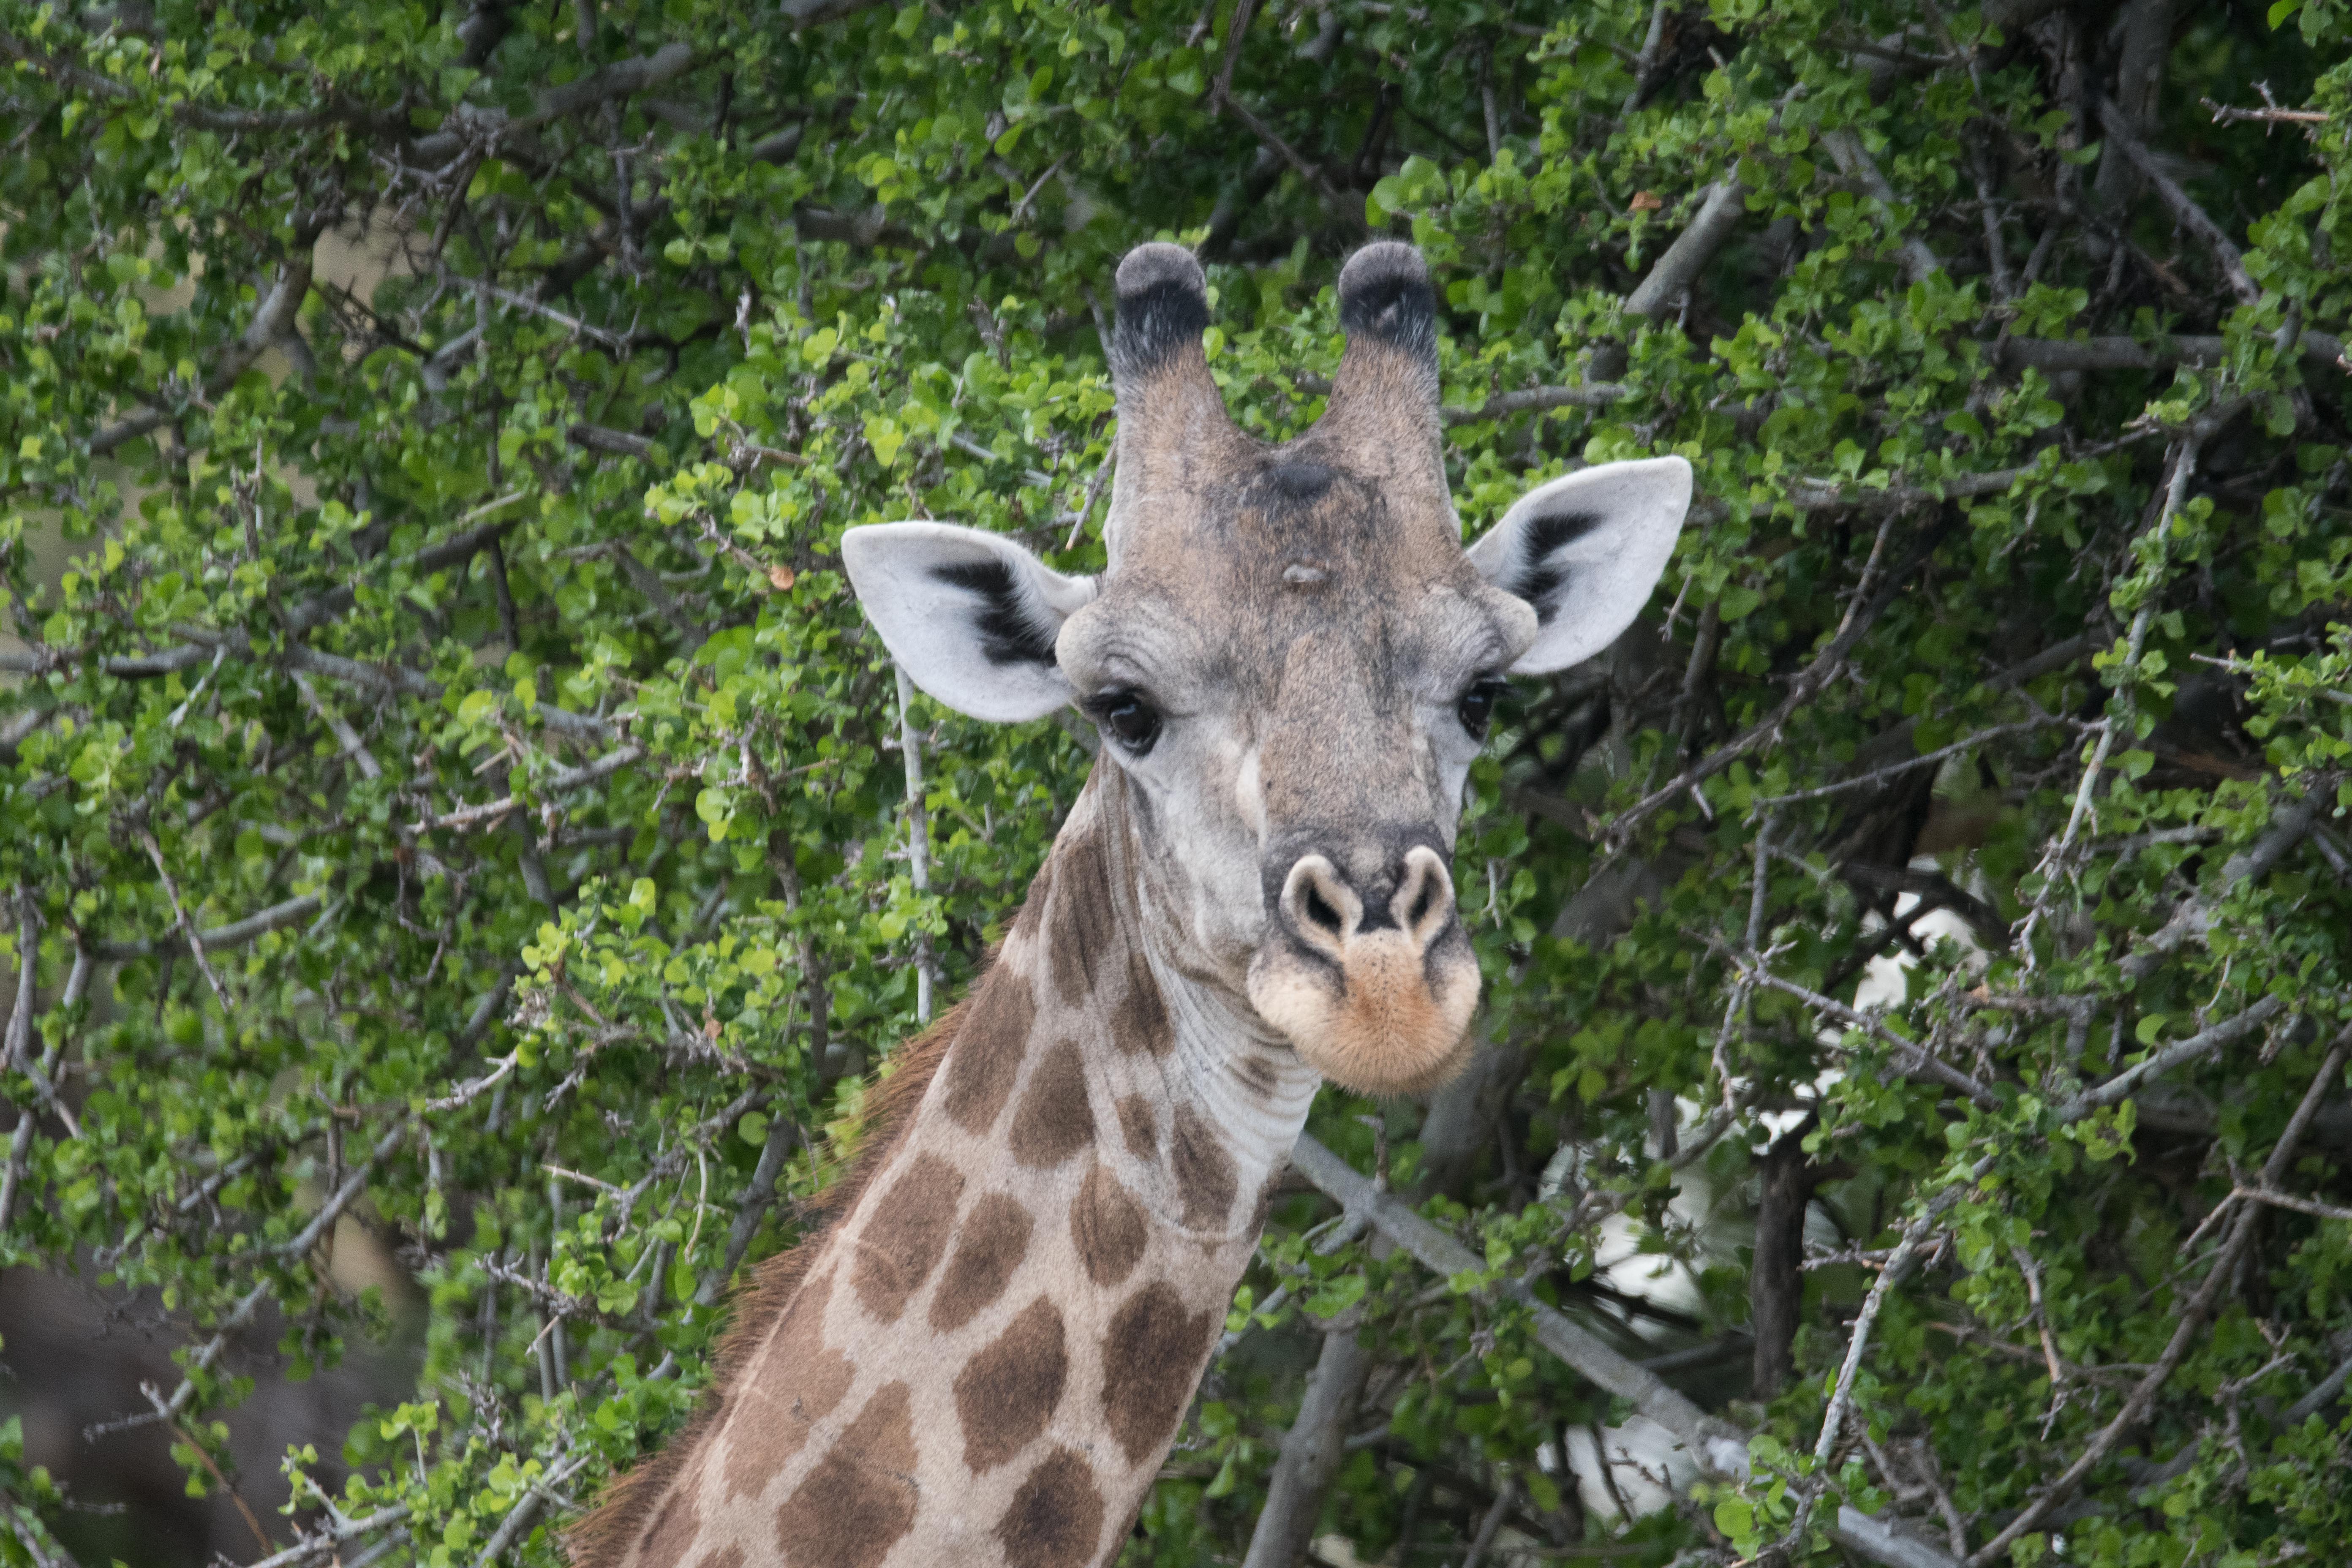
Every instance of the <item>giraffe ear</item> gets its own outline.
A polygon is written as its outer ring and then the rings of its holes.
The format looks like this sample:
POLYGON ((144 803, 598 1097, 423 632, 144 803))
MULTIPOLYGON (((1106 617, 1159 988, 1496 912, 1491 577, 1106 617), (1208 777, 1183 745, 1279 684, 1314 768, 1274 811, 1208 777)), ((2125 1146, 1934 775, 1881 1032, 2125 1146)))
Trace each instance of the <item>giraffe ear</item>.
POLYGON ((1096 579, 1056 574, 1012 540, 973 529, 923 521, 850 528, 841 538, 844 565, 860 602, 889 652, 917 686, 945 705, 977 719, 1018 722, 1045 716, 1072 700, 1072 691, 1057 667, 1054 647, 1064 619, 1095 597, 1096 579))
POLYGON ((1645 605, 1671 555, 1689 506, 1693 485, 1691 466, 1680 456, 1601 465, 1549 481, 1520 499, 1497 525, 1468 548, 1469 561, 1493 585, 1531 605, 1539 624, 1535 640, 1511 668, 1515 674, 1542 674, 1566 668, 1599 653, 1615 640, 1645 605))

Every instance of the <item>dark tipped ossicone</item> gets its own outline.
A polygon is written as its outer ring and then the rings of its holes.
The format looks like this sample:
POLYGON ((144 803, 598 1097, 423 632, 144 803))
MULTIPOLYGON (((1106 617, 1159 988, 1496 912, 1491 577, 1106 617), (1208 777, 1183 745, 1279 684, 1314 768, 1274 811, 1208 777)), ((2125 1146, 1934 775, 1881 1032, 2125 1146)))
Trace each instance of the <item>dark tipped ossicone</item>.
POLYGON ((1366 339, 1389 344, 1415 357, 1435 361, 1434 300, 1426 264, 1416 247, 1399 241, 1380 241, 1359 249, 1344 266, 1338 284, 1340 325, 1351 339, 1366 339))
POLYGON ((1205 276, 1192 252, 1181 245, 1156 241, 1134 247, 1122 260, 1116 277, 1117 306, 1112 348, 1114 372, 1123 378, 1150 373, 1188 345, 1198 345, 1208 323, 1205 276))

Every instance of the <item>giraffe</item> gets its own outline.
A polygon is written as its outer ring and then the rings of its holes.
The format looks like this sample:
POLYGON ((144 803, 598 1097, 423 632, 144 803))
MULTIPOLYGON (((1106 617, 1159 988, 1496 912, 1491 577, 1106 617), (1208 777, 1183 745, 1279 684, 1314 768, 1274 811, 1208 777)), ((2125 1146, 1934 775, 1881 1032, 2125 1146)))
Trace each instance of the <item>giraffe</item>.
POLYGON ((928 521, 852 528, 841 541, 845 572, 888 652, 932 698, 983 721, 1031 721, 1074 702, 1100 730, 1098 756, 1017 917, 970 995, 908 1050, 879 1088, 868 1153, 838 1186, 831 1226, 763 1268, 741 1301, 698 1418, 616 1488, 571 1538, 577 1568, 1087 1568, 1115 1556, 1178 1432, 1320 1081, 1381 1096, 1425 1092, 1462 1059, 1480 983, 1447 867, 1465 784, 1505 674, 1558 670, 1608 646, 1645 603, 1671 552, 1690 498, 1690 468, 1675 457, 1593 467, 1535 488, 1465 552, 1443 468, 1433 295, 1416 250, 1382 241, 1350 258, 1337 288, 1347 343, 1324 416, 1291 443, 1265 446, 1234 426, 1205 362, 1206 279, 1189 250, 1149 243, 1121 261, 1109 353, 1118 422, 1104 576, 1061 575, 1003 536, 928 521))

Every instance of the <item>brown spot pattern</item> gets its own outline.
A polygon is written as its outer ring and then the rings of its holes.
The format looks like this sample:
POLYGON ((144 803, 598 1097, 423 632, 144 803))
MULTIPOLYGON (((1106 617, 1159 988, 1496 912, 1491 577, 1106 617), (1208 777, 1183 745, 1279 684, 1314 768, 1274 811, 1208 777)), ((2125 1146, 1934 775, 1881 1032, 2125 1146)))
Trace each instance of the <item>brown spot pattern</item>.
POLYGON ((977 1202, 958 1231, 955 1247, 928 1314, 931 1328, 943 1333, 957 1330, 1000 1297, 1025 1255, 1034 1223, 1028 1212, 1016 1201, 1003 1194, 990 1194, 977 1202))
POLYGON ((911 1394, 906 1382, 894 1382, 876 1393, 855 1422, 777 1512, 777 1549, 797 1568, 875 1568, 911 1527, 917 1512, 916 1451, 911 1426, 911 1394))
POLYGON ((1035 1021, 1036 1005, 1030 979, 1016 971, 1001 966, 990 971, 950 1049, 944 1068, 946 1082, 942 1105, 950 1117, 971 1132, 983 1135, 991 1130, 1013 1090, 1020 1064, 1035 1021))
POLYGON ((966 1178, 937 1154, 918 1154, 885 1195, 856 1237, 856 1258, 851 1279, 863 1304, 883 1323, 894 1322, 939 1262, 950 1238, 958 1201, 966 1178))
POLYGON ((1219 1318, 1213 1312, 1188 1313, 1178 1292, 1165 1281, 1154 1281, 1139 1289, 1113 1316, 1102 1344, 1103 1385, 1100 1398, 1109 1429, 1132 1466, 1157 1458, 1173 1438, 1185 1406, 1198 1381, 1219 1318))
POLYGON ((742 1548, 736 1543, 715 1549, 701 1558, 696 1568, 743 1568, 745 1555, 742 1548))
POLYGON ((1053 1047, 1037 1065, 1013 1117, 1011 1137, 1011 1152, 1021 1165, 1035 1168, 1057 1166, 1093 1139, 1093 1116, 1082 1059, 1076 1043, 1066 1039, 1053 1047))
POLYGON ((1107 870, 1098 843, 1090 833, 1066 842, 1055 850, 1052 924, 1047 936, 1051 970, 1056 989, 1064 1004, 1077 1006, 1095 995, 1097 977, 1095 957, 1113 938, 1115 917, 1107 870))
POLYGON ((1148 1240, 1146 1218, 1140 1205, 1104 1166, 1097 1163, 1084 1180, 1070 1210, 1070 1226, 1078 1257, 1089 1278, 1098 1286, 1114 1287, 1124 1281, 1142 1257, 1148 1240))
POLYGON ((1068 1368, 1063 1319, 1052 1303, 1042 1297, 1015 1317, 995 1342, 973 1358, 953 1383, 957 1409, 965 1437, 965 1463, 975 1476, 1004 1463, 1043 1432, 1061 1396, 1068 1368))
POLYGON ((1085 1458, 1067 1447, 1058 1447, 1036 1466, 1024 1479, 992 1532, 1003 1546, 1008 1568, 1084 1568, 1091 1561, 1108 1506, 1085 1458))
POLYGON ((1234 1160, 1205 1120, 1189 1106, 1181 1106, 1175 1114, 1170 1158, 1182 1207, 1182 1224, 1194 1228, 1223 1224, 1229 1217, 1239 1181, 1234 1160))
POLYGON ((1262 1096, 1270 1093, 1276 1084, 1276 1071, 1271 1062, 1255 1056, 1244 1056, 1238 1060, 1236 1069, 1244 1083, 1255 1092, 1262 1096))
POLYGON ((1253 1236, 1262 1232, 1269 1216, 1271 1208, 1283 1184, 1287 1170, 1284 1168, 1277 1170, 1268 1176, 1263 1184, 1253 1209, 1250 1229, 1253 1236))
POLYGON ((640 1543, 639 1559, 653 1565, 681 1562, 699 1530, 699 1519, 691 1487, 680 1484, 671 1492, 652 1519, 640 1543))
POLYGON ((728 1447, 725 1483, 727 1501, 759 1492, 801 1452, 814 1425, 835 1408, 851 1385, 855 1368, 844 1353, 823 1346, 823 1325, 835 1279, 830 1271, 803 1285, 765 1350, 742 1379, 739 1396, 722 1428, 728 1447))
POLYGON ((1118 1101, 1116 1109, 1127 1148, 1138 1160, 1153 1163, 1160 1157, 1155 1110, 1150 1100, 1139 1092, 1124 1097, 1118 1101))
POLYGON ((1122 1051, 1159 1058, 1167 1056, 1174 1047, 1172 1028, 1165 1003, 1147 961, 1139 950, 1129 948, 1127 990, 1111 1016, 1112 1039, 1122 1051))

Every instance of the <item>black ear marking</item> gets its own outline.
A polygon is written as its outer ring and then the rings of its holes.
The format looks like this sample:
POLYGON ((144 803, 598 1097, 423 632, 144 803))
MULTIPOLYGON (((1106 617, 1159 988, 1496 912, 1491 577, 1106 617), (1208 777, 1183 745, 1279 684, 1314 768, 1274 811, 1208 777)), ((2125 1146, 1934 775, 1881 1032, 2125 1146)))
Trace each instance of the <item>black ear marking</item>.
POLYGON ((1209 322, 1204 275, 1196 258, 1182 246, 1156 242, 1138 247, 1128 254, 1118 268, 1116 318, 1110 348, 1114 374, 1121 379, 1149 374, 1187 344, 1198 344, 1209 322))
POLYGON ((1568 575, 1566 565, 1556 559, 1557 552, 1602 524, 1605 520, 1600 513, 1564 511, 1541 515, 1528 522, 1521 539, 1519 558, 1510 582, 1496 584, 1536 608, 1539 626, 1549 625, 1555 612, 1555 594, 1568 575))
POLYGON ((1056 668, 1054 628, 1042 625, 1032 613, 1012 566, 1004 561, 989 560, 933 567, 930 574, 937 580, 966 591, 977 599, 972 623, 982 636, 983 654, 996 665, 1031 663, 1056 668))
POLYGON ((1434 363, 1436 356, 1433 295, 1425 262, 1415 247, 1393 240, 1371 244, 1357 251, 1343 268, 1338 286, 1340 324, 1349 337, 1379 341, 1416 359, 1434 363))

